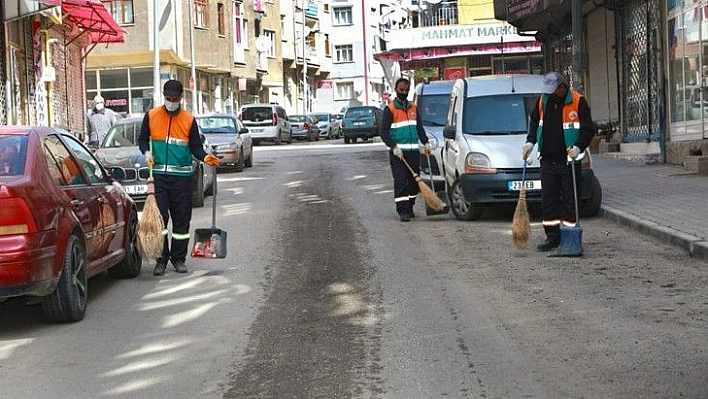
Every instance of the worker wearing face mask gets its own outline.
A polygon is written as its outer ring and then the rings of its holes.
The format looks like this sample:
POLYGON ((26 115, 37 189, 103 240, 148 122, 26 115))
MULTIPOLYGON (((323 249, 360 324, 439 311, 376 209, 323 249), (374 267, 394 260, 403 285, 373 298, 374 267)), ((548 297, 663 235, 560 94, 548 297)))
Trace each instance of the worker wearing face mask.
POLYGON ((542 194, 542 217, 546 240, 537 246, 538 251, 550 251, 560 245, 560 225, 575 226, 576 222, 574 193, 571 162, 578 162, 575 166, 578 198, 581 198, 580 193, 582 178, 579 161, 592 140, 594 129, 590 109, 584 97, 579 93, 569 88, 564 81, 563 75, 557 72, 550 72, 545 76, 541 95, 531 116, 526 143, 522 146, 522 159, 527 160, 535 144, 537 144, 540 157, 540 163, 542 194))
POLYGON ((162 254, 157 260, 152 274, 159 276, 165 274, 167 263, 171 262, 177 273, 188 273, 185 263, 190 236, 192 177, 192 155, 212 167, 218 166, 219 160, 216 156, 206 153, 203 148, 197 123, 191 113, 181 108, 180 104, 183 93, 183 86, 178 80, 169 80, 163 85, 164 105, 150 109, 144 116, 141 132, 138 141, 141 152, 145 155, 146 162, 152 169, 155 187, 155 198, 165 225, 172 219, 171 244, 166 233, 162 254))
POLYGON ((87 134, 84 141, 91 147, 97 148, 103 140, 110 129, 119 119, 118 114, 110 109, 105 107, 105 101, 103 97, 99 95, 96 95, 93 100, 93 106, 89 111, 86 118, 87 134))
POLYGON ((419 188, 417 183, 403 161, 403 158, 418 175, 420 172, 420 156, 421 148, 419 141, 422 145, 423 154, 430 155, 431 149, 428 143, 428 138, 421 123, 417 107, 407 99, 410 88, 410 82, 404 78, 399 78, 395 84, 396 98, 387 105, 383 110, 380 128, 380 136, 383 142, 390 148, 389 159, 394 181, 394 198, 397 212, 401 222, 408 222, 411 218, 415 217, 413 209, 419 188))

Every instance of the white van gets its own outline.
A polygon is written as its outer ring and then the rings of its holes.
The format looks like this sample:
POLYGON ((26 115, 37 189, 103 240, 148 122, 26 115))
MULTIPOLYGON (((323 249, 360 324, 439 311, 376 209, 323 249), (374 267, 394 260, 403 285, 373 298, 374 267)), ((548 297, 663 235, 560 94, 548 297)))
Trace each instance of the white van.
POLYGON ((244 126, 249 129, 253 144, 256 144, 262 141, 270 141, 277 145, 283 142, 292 143, 292 127, 285 109, 281 106, 276 104, 246 104, 241 107, 239 115, 239 119, 243 122, 244 126))
MULTIPOLYGON (((521 158, 521 149, 526 140, 529 118, 540 96, 543 80, 542 75, 491 75, 456 80, 451 92, 446 126, 443 130, 445 142, 442 152, 444 177, 454 216, 461 220, 479 219, 486 207, 501 203, 516 203, 522 179, 523 162, 521 158)), ((591 154, 587 151, 582 163, 583 184, 581 190, 580 212, 582 216, 594 216, 599 212, 602 196, 600 183, 593 173, 591 154)), ((527 167, 525 183, 528 202, 541 202, 541 184, 537 145, 529 158, 535 161, 527 167)))
POLYGON ((455 82, 452 80, 445 81, 436 81, 420 83, 416 86, 413 101, 417 106, 422 125, 427 135, 432 151, 430 158, 430 166, 429 168, 427 156, 421 153, 420 165, 421 169, 421 177, 429 185, 431 173, 434 186, 433 189, 437 191, 444 191, 444 181, 440 162, 441 152, 444 142, 442 131, 446 123, 450 98, 450 93, 455 82))

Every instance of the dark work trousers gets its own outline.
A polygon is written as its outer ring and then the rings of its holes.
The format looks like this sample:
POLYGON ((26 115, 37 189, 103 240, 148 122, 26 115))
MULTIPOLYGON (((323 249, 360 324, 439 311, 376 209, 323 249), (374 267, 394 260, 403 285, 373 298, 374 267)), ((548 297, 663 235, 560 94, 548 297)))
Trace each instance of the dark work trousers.
MULTIPOLYGON (((394 181, 394 198, 396 205, 396 210, 399 215, 405 213, 411 213, 417 196, 419 192, 419 188, 417 183, 404 163, 389 150, 390 165, 394 181)), ((410 166, 416 173, 420 174, 420 151, 407 151, 403 150, 403 156, 410 166)))
MULTIPOLYGON (((565 162, 545 161, 542 159, 541 164, 542 204, 542 215, 544 230, 548 238, 553 239, 560 239, 560 228, 561 224, 574 225, 576 221, 574 197, 572 173, 571 165, 565 162)), ((579 162, 575 164, 578 198, 580 198, 580 189, 582 186, 581 166, 579 162)))
POLYGON ((166 228, 171 217, 172 221, 172 234, 171 245, 168 245, 168 235, 165 236, 162 256, 156 260, 159 263, 165 263, 169 260, 173 265, 177 262, 185 262, 188 251, 190 226, 192 212, 191 199, 191 176, 185 177, 180 176, 158 175, 154 175, 155 187, 155 192, 156 200, 166 228))

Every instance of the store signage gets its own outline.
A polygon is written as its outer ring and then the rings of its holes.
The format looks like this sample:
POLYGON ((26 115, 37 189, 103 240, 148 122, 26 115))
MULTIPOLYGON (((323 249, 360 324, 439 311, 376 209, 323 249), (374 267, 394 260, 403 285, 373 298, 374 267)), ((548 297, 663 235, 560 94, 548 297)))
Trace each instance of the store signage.
POLYGON ((522 36, 518 34, 517 28, 505 22, 497 22, 499 23, 481 24, 441 26, 389 31, 385 37, 387 51, 398 49, 437 48, 444 46, 459 46, 481 44, 522 42, 535 41, 535 37, 526 35, 522 36))
POLYGON ((535 14, 542 11, 542 5, 543 3, 539 0, 507 0, 507 21, 515 21, 535 14))

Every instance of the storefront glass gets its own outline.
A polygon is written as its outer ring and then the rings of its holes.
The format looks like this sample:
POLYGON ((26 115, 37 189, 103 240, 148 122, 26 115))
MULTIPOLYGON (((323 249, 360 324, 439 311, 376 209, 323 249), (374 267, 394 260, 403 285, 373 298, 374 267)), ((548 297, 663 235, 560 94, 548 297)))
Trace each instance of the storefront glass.
POLYGON ((669 17, 667 25, 668 65, 669 82, 667 94, 670 114, 670 121, 671 141, 677 141, 699 139, 706 137, 706 125, 708 118, 708 19, 706 14, 708 10, 705 5, 685 9, 671 8, 683 3, 669 3, 669 17))

